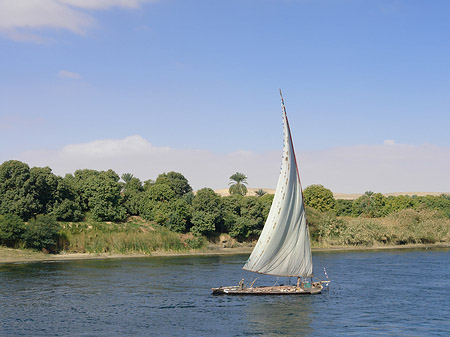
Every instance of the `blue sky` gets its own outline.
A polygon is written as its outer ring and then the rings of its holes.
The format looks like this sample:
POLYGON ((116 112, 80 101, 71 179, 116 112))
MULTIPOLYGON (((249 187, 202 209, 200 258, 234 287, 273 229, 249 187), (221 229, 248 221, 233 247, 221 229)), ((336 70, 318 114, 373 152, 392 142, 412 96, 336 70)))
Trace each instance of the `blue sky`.
POLYGON ((237 171, 247 173, 250 187, 275 187, 281 156, 281 123, 278 88, 283 90, 304 185, 320 183, 336 192, 450 191, 450 34, 450 1, 380 0, 229 0, 225 1, 179 0, 22 0, 19 7, 16 1, 0 0, 0 162, 17 158, 33 166, 49 166, 60 175, 82 168, 115 169, 117 173, 131 172, 142 179, 155 179, 159 173, 175 170, 184 173, 194 187, 225 188, 230 175, 237 171))

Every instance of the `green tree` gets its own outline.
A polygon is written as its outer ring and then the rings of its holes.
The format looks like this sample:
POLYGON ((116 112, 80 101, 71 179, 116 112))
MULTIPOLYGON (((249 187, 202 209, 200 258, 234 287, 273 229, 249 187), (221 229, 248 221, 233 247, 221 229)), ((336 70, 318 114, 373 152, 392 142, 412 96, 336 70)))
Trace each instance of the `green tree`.
POLYGON ((260 202, 260 198, 253 196, 230 195, 222 198, 224 207, 224 229, 233 237, 240 239, 245 239, 253 235, 260 235, 266 216, 264 216, 264 203, 260 202))
POLYGON ((122 180, 126 183, 125 184, 129 183, 133 177, 133 174, 129 173, 125 173, 121 175, 122 180))
POLYGON ((224 220, 223 227, 225 232, 230 233, 235 225, 237 219, 241 217, 241 208, 243 196, 239 194, 234 194, 236 195, 232 195, 226 196, 221 198, 223 206, 223 222, 224 220))
POLYGON ((353 200, 339 199, 337 199, 336 202, 336 215, 339 216, 351 216, 352 214, 352 210, 353 200))
POLYGON ((399 211, 404 209, 408 209, 413 208, 416 206, 416 199, 410 196, 404 195, 401 195, 397 196, 390 196, 385 199, 384 212, 384 214, 388 214, 399 211))
POLYGON ((266 194, 261 197, 258 198, 259 203, 262 205, 262 214, 264 221, 265 222, 268 216, 274 197, 274 194, 266 194))
POLYGON ((192 206, 184 199, 177 199, 173 204, 167 224, 168 229, 175 232, 180 232, 182 233, 187 231, 191 226, 190 222, 192 217, 192 206))
POLYGON ((174 202, 176 197, 175 193, 169 185, 162 183, 150 185, 147 190, 143 192, 141 202, 140 213, 145 219, 157 222, 158 224, 163 225, 167 223, 169 219, 172 208, 172 202, 174 202))
POLYGON ((262 189, 258 189, 260 190, 255 191, 255 195, 259 197, 260 197, 266 194, 267 192, 262 189))
POLYGON ((68 175, 64 178, 58 177, 58 182, 57 189, 55 195, 55 200, 52 211, 49 214, 53 216, 60 221, 81 221, 84 217, 81 206, 80 201, 80 197, 73 185, 71 180, 74 176, 68 175))
POLYGON ((223 204, 220 196, 215 193, 211 188, 204 188, 199 190, 198 190, 192 202, 193 210, 191 231, 196 234, 204 235, 208 235, 221 228, 223 221, 223 204))
POLYGON ((169 186, 175 193, 177 197, 180 197, 187 193, 191 192, 192 188, 189 184, 187 179, 180 173, 171 171, 171 172, 160 174, 156 180, 154 184, 165 184, 169 186))
POLYGON ((83 169, 81 170, 76 170, 74 175, 68 174, 64 177, 65 182, 72 187, 75 192, 78 196, 81 208, 84 213, 90 210, 89 202, 90 200, 96 192, 97 187, 96 179, 100 172, 95 170, 87 169, 83 169))
POLYGON ((67 177, 67 181, 75 188, 80 197, 80 203, 84 211, 90 211, 94 220, 101 221, 116 221, 123 220, 126 216, 126 210, 122 203, 121 190, 121 186, 119 182, 119 176, 112 170, 104 171, 86 170, 76 170, 73 177, 67 177))
POLYGON ((34 167, 30 169, 30 177, 29 181, 30 187, 30 191, 33 195, 35 200, 34 207, 34 214, 46 214, 51 213, 56 202, 60 199, 58 193, 58 186, 62 178, 58 177, 52 173, 52 170, 48 167, 34 167))
POLYGON ((265 220, 263 213, 264 208, 257 197, 253 196, 243 197, 242 200, 240 212, 241 216, 238 220, 233 228, 230 233, 230 235, 238 238, 245 239, 253 235, 258 235, 261 233, 265 220))
POLYGON ((380 217, 384 215, 384 209, 386 197, 385 197, 380 193, 375 193, 371 191, 367 191, 364 195, 353 201, 352 208, 352 216, 360 216, 372 218, 376 217, 380 217))
POLYGON ((0 215, 0 244, 9 247, 13 247, 13 248, 17 247, 22 239, 26 229, 25 223, 23 221, 19 216, 10 214, 0 215))
POLYGON ((121 188, 119 181, 119 176, 112 170, 100 172, 95 178, 93 182, 93 192, 94 192, 89 200, 89 206, 95 220, 102 221, 118 221, 123 220, 126 216, 126 211, 122 204, 122 199, 120 194, 121 188))
MULTIPOLYGON (((126 178, 127 180, 123 187, 123 193, 122 191, 123 199, 123 204, 126 210, 129 215, 140 215, 140 209, 144 193, 143 194, 144 189, 140 180, 135 177, 131 177, 130 179, 126 178)), ((122 177, 123 180, 123 174, 122 177)))
POLYGON ((237 172, 231 176, 230 177, 231 182, 229 183, 230 187, 229 188, 229 192, 231 195, 238 194, 243 196, 247 194, 247 187, 244 185, 247 184, 247 180, 246 182, 247 177, 242 173, 237 172))
POLYGON ((3 163, 0 167, 0 214, 14 214, 25 220, 27 220, 35 214, 37 208, 37 201, 35 195, 32 190, 32 186, 30 182, 30 169, 28 165, 22 162, 15 160, 11 160, 3 163))
POLYGON ((34 218, 30 219, 26 230, 24 234, 24 239, 26 243, 27 247, 38 250, 44 250, 50 252, 54 252, 58 250, 58 243, 59 235, 61 228, 54 218, 50 216, 46 215, 38 215, 34 218))
POLYGON ((414 198, 416 204, 415 209, 419 209, 423 208, 436 210, 440 212, 450 218, 450 198, 448 194, 443 194, 439 196, 425 195, 427 196, 419 196, 414 198))
POLYGON ((326 212, 328 211, 335 210, 336 206, 336 201, 334 198, 332 191, 326 188, 322 185, 315 184, 317 185, 311 185, 304 189, 303 193, 305 205, 316 209, 322 212, 326 212))

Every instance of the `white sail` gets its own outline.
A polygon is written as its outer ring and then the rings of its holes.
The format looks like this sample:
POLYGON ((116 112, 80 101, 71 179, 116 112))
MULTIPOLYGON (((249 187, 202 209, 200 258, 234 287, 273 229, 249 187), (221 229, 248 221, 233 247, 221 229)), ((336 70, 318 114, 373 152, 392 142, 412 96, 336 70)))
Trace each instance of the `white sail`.
POLYGON ((259 273, 281 276, 300 276, 307 277, 312 276, 312 260, 308 230, 301 185, 289 126, 283 101, 281 97, 284 134, 284 143, 281 170, 273 202, 267 219, 260 237, 256 245, 243 269, 259 273))

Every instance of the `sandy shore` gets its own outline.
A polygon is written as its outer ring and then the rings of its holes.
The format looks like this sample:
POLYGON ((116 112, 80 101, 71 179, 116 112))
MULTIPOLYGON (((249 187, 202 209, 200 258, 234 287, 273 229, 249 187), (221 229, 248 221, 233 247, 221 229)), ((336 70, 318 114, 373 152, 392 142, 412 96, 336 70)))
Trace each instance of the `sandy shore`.
MULTIPOLYGON (((111 254, 107 253, 101 254, 77 253, 46 254, 27 250, 22 250, 0 247, 0 264, 39 262, 83 260, 117 259, 142 257, 195 256, 250 254, 253 248, 249 247, 226 248, 216 247, 211 247, 207 249, 199 251, 177 252, 170 252, 164 251, 158 252, 154 252, 150 255, 144 254, 111 254)), ((409 245, 387 246, 375 246, 371 247, 355 246, 316 248, 311 249, 314 252, 332 252, 355 251, 397 250, 414 249, 450 249, 450 244, 446 243, 442 244, 419 244, 409 245)))

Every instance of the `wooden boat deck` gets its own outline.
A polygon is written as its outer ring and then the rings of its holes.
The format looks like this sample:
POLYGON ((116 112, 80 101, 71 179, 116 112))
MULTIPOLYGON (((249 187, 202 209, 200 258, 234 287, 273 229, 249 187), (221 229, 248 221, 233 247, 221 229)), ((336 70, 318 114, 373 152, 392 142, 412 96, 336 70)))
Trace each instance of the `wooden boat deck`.
POLYGON ((221 287, 217 288, 212 288, 212 294, 215 295, 305 295, 320 294, 323 287, 320 282, 315 282, 311 284, 311 287, 306 288, 293 285, 267 286, 246 288, 242 288, 238 286, 221 287))

